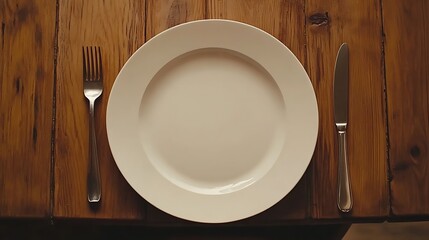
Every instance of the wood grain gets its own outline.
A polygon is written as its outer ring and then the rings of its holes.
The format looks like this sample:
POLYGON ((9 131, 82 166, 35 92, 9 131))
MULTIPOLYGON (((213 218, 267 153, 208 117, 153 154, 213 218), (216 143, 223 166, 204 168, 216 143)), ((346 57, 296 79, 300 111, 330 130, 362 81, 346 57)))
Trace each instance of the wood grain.
POLYGON ((1 24, 0 47, 0 163, 0 217, 49 217, 50 195, 52 107, 54 61, 53 60, 54 52, 55 18, 56 7, 53 1, 43 3, 39 1, 15 0, 2 0, 0 4, 0 20, 1 24))
MULTIPOLYGON (((246 23, 257 27, 267 32, 283 42, 298 58, 304 65, 305 61, 305 26, 304 3, 300 1, 268 0, 270 1, 248 0, 237 0, 233 1, 223 0, 208 0, 207 12, 209 18, 217 18, 228 19, 246 23)), ((296 219, 303 219, 307 217, 307 209, 310 197, 308 193, 308 188, 310 172, 307 172, 296 187, 282 200, 273 207, 249 220, 257 222, 262 222, 265 220, 274 221, 296 219)))
POLYGON ((413 5, 403 0, 383 1, 383 21, 386 41, 385 42, 386 83, 387 95, 390 148, 391 189, 391 209, 393 215, 418 215, 429 214, 429 100, 429 86, 428 82, 429 76, 429 21, 428 13, 429 7, 429 1, 413 1, 413 5))
POLYGON ((389 208, 388 195, 386 131, 386 120, 383 90, 384 84, 383 74, 381 7, 378 1, 330 1, 307 0, 306 5, 307 27, 307 51, 308 71, 318 98, 320 119, 318 143, 315 151, 313 175, 313 217, 317 219, 326 218, 365 217, 385 217, 388 213, 389 208), (337 144, 333 110, 333 72, 337 51, 342 42, 348 42, 350 51, 348 148, 350 172, 354 204, 352 212, 347 215, 340 215, 336 207, 337 187, 337 144))
POLYGON ((55 178, 54 217, 84 218, 133 219, 144 219, 145 203, 142 198, 135 193, 120 173, 111 154, 107 139, 105 119, 107 103, 111 88, 117 74, 126 61, 135 50, 143 44, 145 37, 145 1, 119 1, 111 0, 105 1, 64 0, 59 3, 58 55, 56 102, 55 151, 55 178), (102 52, 104 81, 104 90, 102 96, 96 103, 96 126, 102 186, 102 202, 95 208, 91 208, 87 202, 86 181, 89 161, 88 156, 89 141, 88 136, 89 122, 88 103, 83 94, 82 65, 82 46, 100 45, 102 52))
POLYGON ((146 39, 148 40, 157 34, 169 28, 185 22, 196 20, 203 19, 205 18, 206 4, 204 0, 147 0, 147 30, 146 39))
MULTIPOLYGON (((286 13, 285 11, 290 10, 282 7, 283 1, 279 0, 257 1, 259 0, 240 0, 236 1, 220 0, 208 0, 207 14, 209 18, 227 19, 243 22, 259 28, 278 38, 281 34, 280 30, 282 17, 281 13, 286 13)), ((300 21, 296 21, 292 24, 296 24, 300 21)), ((298 19, 303 21, 305 19, 298 19)))

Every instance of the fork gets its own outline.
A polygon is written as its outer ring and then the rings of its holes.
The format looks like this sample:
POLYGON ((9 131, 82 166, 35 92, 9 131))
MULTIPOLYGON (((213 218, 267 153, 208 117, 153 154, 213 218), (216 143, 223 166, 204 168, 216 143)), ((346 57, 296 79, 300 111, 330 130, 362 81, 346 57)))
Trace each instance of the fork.
POLYGON ((82 47, 83 59, 83 78, 84 96, 88 99, 89 103, 90 127, 89 138, 90 142, 89 151, 89 157, 90 161, 87 181, 88 201, 91 203, 99 202, 101 198, 101 183, 96 139, 94 113, 95 100, 102 94, 103 88, 103 83, 102 81, 103 77, 101 53, 100 47, 94 47, 82 47))

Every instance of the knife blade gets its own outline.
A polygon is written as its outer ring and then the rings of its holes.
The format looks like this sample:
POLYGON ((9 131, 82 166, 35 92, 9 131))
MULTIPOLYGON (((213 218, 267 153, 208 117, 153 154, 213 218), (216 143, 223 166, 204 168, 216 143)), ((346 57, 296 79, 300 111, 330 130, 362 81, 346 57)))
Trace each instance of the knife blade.
POLYGON ((349 51, 347 43, 343 43, 338 50, 334 72, 334 118, 337 131, 338 143, 338 188, 337 205, 339 210, 345 213, 349 212, 352 208, 353 203, 349 173, 348 168, 347 145, 347 134, 348 106, 348 96, 349 56, 349 51))

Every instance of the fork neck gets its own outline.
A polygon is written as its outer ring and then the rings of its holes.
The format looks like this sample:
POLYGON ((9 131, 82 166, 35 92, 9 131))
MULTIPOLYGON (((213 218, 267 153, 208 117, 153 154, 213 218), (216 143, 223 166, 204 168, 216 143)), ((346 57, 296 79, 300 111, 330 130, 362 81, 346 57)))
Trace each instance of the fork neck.
POLYGON ((94 116, 95 106, 95 100, 93 99, 89 99, 89 114, 92 116, 94 116))

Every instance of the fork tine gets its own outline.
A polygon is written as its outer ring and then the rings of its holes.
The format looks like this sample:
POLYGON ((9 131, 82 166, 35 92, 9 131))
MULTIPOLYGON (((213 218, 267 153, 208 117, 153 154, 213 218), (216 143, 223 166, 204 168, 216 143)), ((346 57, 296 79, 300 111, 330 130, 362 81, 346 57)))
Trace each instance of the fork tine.
POLYGON ((98 51, 98 47, 94 47, 94 53, 95 57, 94 55, 95 63, 95 75, 94 80, 97 81, 99 80, 99 67, 100 63, 99 65, 98 51))
POLYGON ((93 81, 94 80, 96 76, 96 72, 94 62, 94 50, 92 45, 90 48, 91 68, 91 79, 89 80, 93 81))
POLYGON ((90 50, 89 47, 86 47, 86 68, 87 70, 86 79, 84 80, 89 81, 91 80, 92 69, 91 68, 90 50))
POLYGON ((103 78, 102 63, 101 50, 99 46, 98 48, 98 61, 99 67, 98 65, 99 73, 99 79, 97 80, 102 80, 103 78))
POLYGON ((86 63, 87 65, 86 60, 85 47, 82 47, 82 51, 83 63, 83 79, 86 79, 87 77, 87 68, 86 63))
POLYGON ((90 51, 89 47, 86 47, 86 51, 87 65, 88 72, 87 73, 87 81, 90 81, 91 79, 92 70, 91 67, 90 51))

